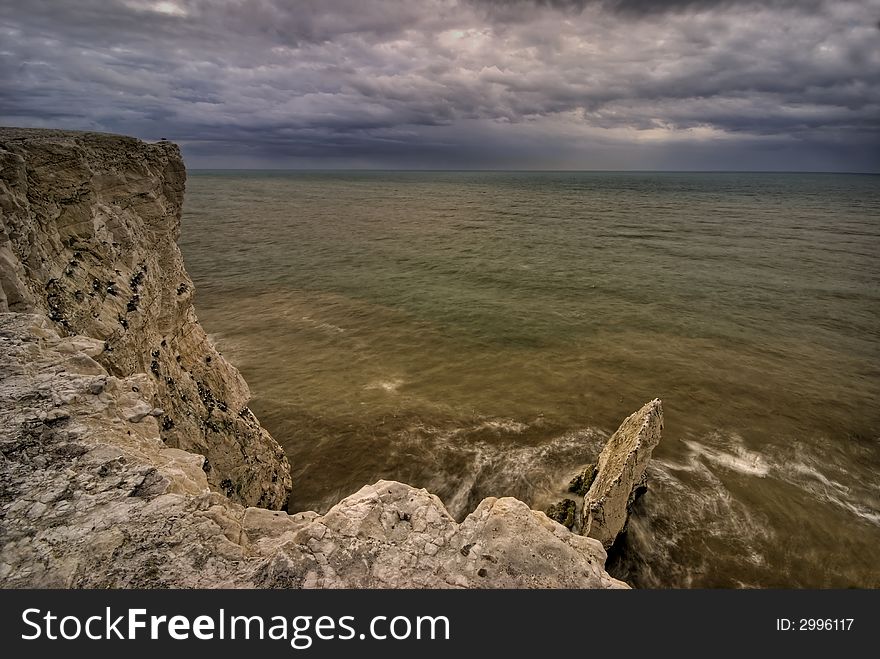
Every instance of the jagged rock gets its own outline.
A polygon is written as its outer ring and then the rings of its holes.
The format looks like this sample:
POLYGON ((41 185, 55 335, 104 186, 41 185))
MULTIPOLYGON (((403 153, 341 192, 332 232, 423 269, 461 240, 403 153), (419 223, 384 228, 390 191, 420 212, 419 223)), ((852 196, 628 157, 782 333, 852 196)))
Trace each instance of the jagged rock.
POLYGON ((596 465, 588 465, 570 481, 568 491, 583 496, 586 494, 595 478, 597 473, 596 465))
POLYGON ((564 499, 548 507, 546 514, 549 518, 561 524, 570 530, 573 530, 576 520, 577 505, 572 499, 564 499))
POLYGON ((167 445, 209 456, 212 467, 208 481, 216 491, 226 481, 230 495, 242 504, 284 508, 291 489, 289 465, 282 449, 252 415, 238 416, 251 396, 239 372, 218 354, 199 324, 192 306, 193 288, 176 242, 180 231, 181 208, 186 175, 177 145, 167 142, 149 144, 127 137, 93 133, 0 128, 0 311, 44 313, 62 334, 80 336, 64 345, 79 370, 98 374, 101 365, 117 377, 147 372, 155 382, 150 407, 165 410, 161 434, 167 445))
POLYGON ((585 496, 583 512, 583 531, 585 535, 599 540, 606 549, 610 548, 619 534, 625 529, 629 510, 634 500, 646 487, 646 469, 653 450, 659 442, 663 425, 662 405, 660 399, 655 399, 627 418, 609 440, 603 449, 598 460, 596 477, 585 496))
POLYGON ((46 316, 0 312, 0 452, 0 511, 0 587, 349 588, 353 587, 488 588, 626 588, 604 571, 605 551, 597 540, 577 535, 513 498, 487 498, 459 525, 436 496, 400 483, 383 481, 363 487, 322 516, 312 512, 293 514, 241 505, 209 489, 202 456, 167 446, 161 439, 158 421, 148 414, 136 425, 126 420, 130 410, 155 397, 156 381, 146 373, 118 377, 105 372, 101 395, 85 395, 95 376, 55 369, 76 337, 59 337, 46 316), (39 420, 61 398, 70 398, 65 418, 50 426, 39 420))

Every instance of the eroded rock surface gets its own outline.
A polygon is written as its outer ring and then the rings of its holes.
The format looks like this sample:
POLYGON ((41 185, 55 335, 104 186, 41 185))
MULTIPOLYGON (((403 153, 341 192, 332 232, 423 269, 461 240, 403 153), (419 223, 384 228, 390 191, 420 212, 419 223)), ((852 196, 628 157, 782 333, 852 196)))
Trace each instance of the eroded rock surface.
POLYGON ((577 535, 513 498, 486 499, 459 525, 436 496, 400 483, 383 481, 362 488, 321 516, 311 512, 294 514, 240 505, 209 488, 202 456, 166 445, 160 437, 161 415, 154 412, 157 382, 149 374, 113 375, 98 361, 104 346, 102 341, 81 336, 60 336, 52 322, 38 314, 0 313, 0 511, 0 587, 428 587, 508 587, 625 588, 604 571, 605 551, 597 540, 577 535))
POLYGON ((635 499, 646 487, 646 470, 653 450, 659 442, 663 426, 663 416, 661 400, 655 399, 627 418, 607 442, 598 459, 595 478, 585 496, 583 510, 583 534, 600 541, 606 549, 610 548, 620 533, 625 529, 629 511, 635 499))
POLYGON ((145 373, 151 385, 145 404, 151 407, 165 444, 206 456, 205 471, 212 488, 245 505, 284 508, 291 489, 290 468, 282 449, 246 407, 251 394, 241 375, 215 349, 198 322, 192 304, 193 287, 177 245, 186 173, 177 146, 169 142, 149 144, 123 136, 46 130, 0 129, 0 311, 39 312, 50 318, 60 333, 97 339, 91 358, 119 378, 145 373))

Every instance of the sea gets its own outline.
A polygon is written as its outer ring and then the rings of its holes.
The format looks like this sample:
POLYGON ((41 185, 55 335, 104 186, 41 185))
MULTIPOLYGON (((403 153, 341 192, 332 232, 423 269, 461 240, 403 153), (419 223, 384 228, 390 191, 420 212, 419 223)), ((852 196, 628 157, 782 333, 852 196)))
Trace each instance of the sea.
POLYGON ((397 171, 193 171, 187 180, 180 245, 196 288, 196 308, 203 325, 225 356, 238 366, 253 391, 252 409, 290 457, 294 482, 290 511, 326 511, 340 499, 381 478, 402 481, 437 494, 460 521, 485 497, 515 496, 539 511, 567 496, 568 481, 595 457, 622 420, 652 398, 662 398, 666 426, 649 468, 649 489, 635 506, 626 533, 608 555, 611 574, 641 588, 878 588, 880 580, 880 175, 742 173, 397 171))

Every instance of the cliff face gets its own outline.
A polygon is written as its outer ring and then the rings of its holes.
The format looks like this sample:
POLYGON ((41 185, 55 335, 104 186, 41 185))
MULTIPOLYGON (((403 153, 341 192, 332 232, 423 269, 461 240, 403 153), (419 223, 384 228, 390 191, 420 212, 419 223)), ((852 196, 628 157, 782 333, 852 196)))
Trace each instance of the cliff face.
MULTIPOLYGON (((191 304, 192 288, 176 246, 185 176, 177 147, 169 143, 147 144, 119 136, 4 129, 0 131, 0 516, 0 587, 507 587, 626 588, 603 570, 606 554, 601 541, 576 534, 513 498, 487 498, 461 523, 456 523, 436 496, 400 483, 383 481, 362 488, 321 516, 311 511, 293 515, 268 509, 283 506, 290 489, 289 467, 280 448, 246 408, 249 391, 237 371, 216 352, 197 321, 191 304)), ((663 421, 657 400, 627 420, 597 476, 608 511, 624 507, 632 494, 613 468, 624 464, 647 424, 663 421)), ((638 452, 637 478, 651 452, 638 452)))
POLYGON ((177 244, 186 173, 177 146, 167 142, 148 144, 132 138, 89 133, 3 129, 0 139, 0 311, 44 313, 63 334, 80 334, 100 340, 103 348, 94 358, 114 375, 123 377, 145 372, 152 385, 148 404, 157 409, 161 435, 166 444, 206 456, 204 469, 210 486, 242 504, 284 508, 291 488, 289 466, 282 450, 247 408, 250 391, 238 372, 216 351, 199 324, 192 306, 193 285, 185 270, 177 244))

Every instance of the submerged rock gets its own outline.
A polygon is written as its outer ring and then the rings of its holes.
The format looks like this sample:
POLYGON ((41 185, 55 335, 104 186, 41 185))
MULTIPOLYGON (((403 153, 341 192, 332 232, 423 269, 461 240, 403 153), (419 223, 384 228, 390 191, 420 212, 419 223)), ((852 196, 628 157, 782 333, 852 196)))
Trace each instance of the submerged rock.
POLYGON ((570 499, 564 499, 546 508, 546 515, 551 519, 561 524, 570 530, 573 530, 576 520, 577 507, 576 502, 570 499))
POLYGON ((646 469, 653 450, 660 440, 663 423, 662 405, 660 399, 655 399, 627 418, 607 442, 598 459, 596 477, 585 496, 583 512, 583 534, 601 541, 606 549, 610 548, 619 534, 625 529, 629 511, 635 499, 647 488, 646 469))
POLYGON ((568 491, 583 496, 586 494, 595 478, 597 473, 596 465, 591 464, 586 466, 583 470, 570 481, 568 491))

